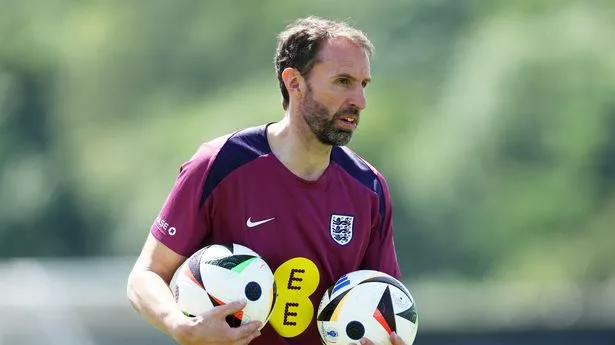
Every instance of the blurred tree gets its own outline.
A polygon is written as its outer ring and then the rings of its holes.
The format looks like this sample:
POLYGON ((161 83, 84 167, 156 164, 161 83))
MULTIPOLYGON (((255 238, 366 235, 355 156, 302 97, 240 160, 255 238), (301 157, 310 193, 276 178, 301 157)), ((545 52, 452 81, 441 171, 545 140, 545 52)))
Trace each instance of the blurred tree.
POLYGON ((0 185, 2 205, 0 221, 0 255, 4 257, 23 256, 79 256, 100 253, 104 247, 103 235, 94 228, 99 225, 95 220, 102 220, 100 216, 88 217, 87 205, 79 203, 76 188, 67 178, 68 174, 63 167, 62 158, 55 154, 55 148, 52 112, 54 83, 53 73, 48 70, 28 70, 28 66, 15 65, 0 69, 5 88, 6 97, 2 109, 4 120, 0 129, 2 141, 0 156, 0 185))

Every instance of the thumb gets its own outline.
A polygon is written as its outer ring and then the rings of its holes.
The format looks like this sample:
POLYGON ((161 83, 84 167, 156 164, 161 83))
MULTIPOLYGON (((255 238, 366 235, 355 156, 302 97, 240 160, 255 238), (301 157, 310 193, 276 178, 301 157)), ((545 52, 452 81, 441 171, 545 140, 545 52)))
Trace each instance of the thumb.
POLYGON ((225 317, 225 316, 234 314, 240 311, 245 307, 247 302, 245 300, 241 300, 239 301, 234 301, 227 304, 218 306, 213 309, 212 313, 225 317))

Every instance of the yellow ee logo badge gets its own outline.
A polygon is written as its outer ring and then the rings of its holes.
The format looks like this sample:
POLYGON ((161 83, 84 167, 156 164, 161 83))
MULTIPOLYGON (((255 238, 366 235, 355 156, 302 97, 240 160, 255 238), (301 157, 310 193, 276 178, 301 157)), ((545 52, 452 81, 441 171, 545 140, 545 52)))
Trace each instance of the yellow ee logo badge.
POLYGON ((304 332, 311 323, 314 313, 314 307, 309 298, 316 290, 320 279, 320 275, 316 265, 309 259, 302 257, 296 257, 285 262, 277 268, 274 274, 278 294, 275 306, 269 322, 279 335, 288 338, 295 337, 304 332))

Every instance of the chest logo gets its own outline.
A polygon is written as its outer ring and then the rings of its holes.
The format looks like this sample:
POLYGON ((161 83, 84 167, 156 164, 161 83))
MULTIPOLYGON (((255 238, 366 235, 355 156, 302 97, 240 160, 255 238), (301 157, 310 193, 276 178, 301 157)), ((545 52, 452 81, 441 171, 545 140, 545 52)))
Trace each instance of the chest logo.
POLYGON ((246 222, 246 226, 250 228, 255 227, 273 220, 276 218, 272 218, 256 221, 252 221, 251 216, 246 222))
POLYGON ((332 214, 330 222, 330 233, 334 241, 343 246, 349 243, 353 236, 353 226, 354 216, 332 214))

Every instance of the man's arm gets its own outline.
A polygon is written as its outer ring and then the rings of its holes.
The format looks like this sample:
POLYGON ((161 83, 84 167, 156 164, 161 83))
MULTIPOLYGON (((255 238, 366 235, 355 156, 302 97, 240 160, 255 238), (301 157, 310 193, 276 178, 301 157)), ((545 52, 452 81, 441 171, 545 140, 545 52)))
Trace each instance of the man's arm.
POLYGON ((200 200, 203 182, 207 175, 207 168, 214 154, 206 150, 198 152, 188 161, 182 165, 173 187, 166 199, 158 215, 152 225, 145 243, 128 279, 127 293, 130 303, 143 317, 161 331, 173 337, 178 328, 182 323, 186 322, 186 318, 177 306, 168 286, 175 272, 191 253, 195 252, 208 230, 205 226, 207 213, 201 213, 200 200))
POLYGON ((186 258, 177 254, 162 244, 150 234, 147 239, 139 256, 128 278, 127 294, 133 308, 157 328, 163 332, 173 337, 177 329, 186 318, 178 307, 168 286, 176 270, 186 258))
POLYGON ((237 328, 231 328, 225 321, 226 316, 242 310, 245 306, 245 302, 235 302, 222 306, 215 307, 212 311, 192 318, 184 315, 177 305, 169 288, 169 284, 176 270, 186 258, 172 251, 150 234, 147 239, 139 256, 128 278, 127 295, 133 307, 147 320, 154 326, 174 339, 177 343, 189 345, 194 344, 204 345, 209 343, 224 344, 247 344, 259 335, 260 322, 252 322, 237 328))

